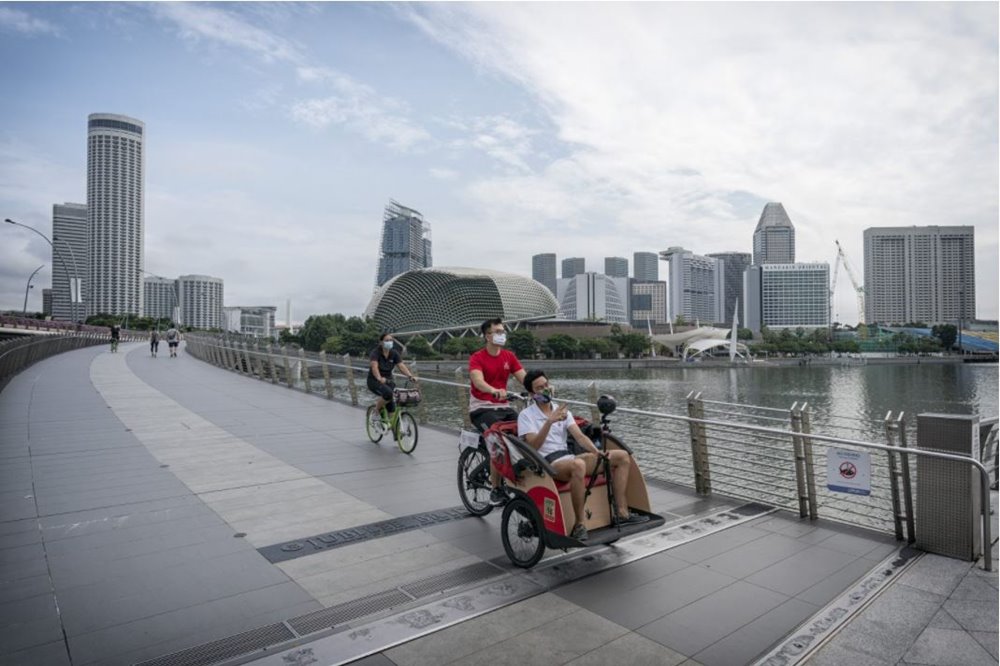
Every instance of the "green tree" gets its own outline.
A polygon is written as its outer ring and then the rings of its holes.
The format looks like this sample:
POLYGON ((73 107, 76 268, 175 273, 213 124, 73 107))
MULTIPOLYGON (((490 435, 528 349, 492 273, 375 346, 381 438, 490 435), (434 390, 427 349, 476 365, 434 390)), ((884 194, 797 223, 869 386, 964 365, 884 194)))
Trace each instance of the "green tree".
POLYGON ((579 345, 577 339, 571 336, 564 334, 554 334, 545 341, 543 345, 548 355, 552 358, 569 358, 573 356, 577 350, 579 345))
POLYGON ((314 315, 307 318, 299 334, 303 347, 309 351, 319 351, 329 338, 338 334, 343 328, 345 318, 339 314, 328 314, 324 315, 314 315))
POLYGON ((417 359, 429 359, 440 358, 440 354, 438 354, 424 337, 418 335, 409 340, 406 346, 407 354, 417 359))
POLYGON ((934 326, 931 330, 932 335, 938 339, 943 349, 950 350, 955 344, 957 340, 957 327, 952 324, 942 324, 934 326))
POLYGON ((598 355, 602 357, 607 357, 612 351, 613 347, 610 340, 603 338, 587 338, 579 341, 579 350, 594 357, 598 355))
POLYGON ((620 351, 628 357, 635 358, 640 357, 650 349, 650 341, 646 335, 635 333, 626 333, 618 337, 616 341, 619 347, 620 351))
POLYGON ((742 327, 737 329, 737 340, 749 340, 753 339, 753 333, 751 329, 742 327))
POLYGON ((508 336, 508 346, 513 353, 520 358, 529 359, 533 358, 538 347, 538 341, 536 337, 532 332, 525 329, 519 329, 511 332, 508 336))

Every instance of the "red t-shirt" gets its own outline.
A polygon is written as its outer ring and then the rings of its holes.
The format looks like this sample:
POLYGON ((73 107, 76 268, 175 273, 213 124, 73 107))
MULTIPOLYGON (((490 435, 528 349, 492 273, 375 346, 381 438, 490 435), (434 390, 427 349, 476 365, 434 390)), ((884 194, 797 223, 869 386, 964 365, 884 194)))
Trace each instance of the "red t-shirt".
MULTIPOLYGON (((491 356, 484 347, 471 355, 469 359, 468 371, 480 370, 486 383, 494 388, 501 389, 506 388, 510 375, 524 369, 514 353, 502 348, 497 356, 491 356)), ((492 394, 482 392, 473 385, 470 389, 473 404, 478 401, 502 405, 506 404, 506 400, 494 398, 492 394)))

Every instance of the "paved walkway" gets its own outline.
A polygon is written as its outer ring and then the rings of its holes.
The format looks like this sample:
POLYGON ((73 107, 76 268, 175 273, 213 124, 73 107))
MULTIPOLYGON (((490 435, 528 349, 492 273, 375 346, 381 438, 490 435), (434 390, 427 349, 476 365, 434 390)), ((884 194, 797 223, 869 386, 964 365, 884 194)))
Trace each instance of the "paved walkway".
MULTIPOLYGON (((456 505, 456 435, 423 427, 417 452, 407 457, 390 445, 373 446, 364 435, 361 410, 218 370, 188 356, 150 358, 140 343, 112 355, 104 348, 83 349, 40 362, 12 380, 0 396, 0 664, 126 664, 139 662, 264 627, 287 631, 285 622, 446 576, 487 566, 509 571, 499 537, 499 512, 361 541, 273 564, 257 549, 456 505)), ((365 664, 517 663, 748 664, 847 590, 899 547, 891 538, 834 524, 804 522, 786 514, 769 514, 580 580, 570 580, 515 604, 395 646, 370 646, 365 664)), ((815 657, 836 664, 840 636, 887 633, 899 637, 894 653, 848 644, 874 663, 959 663, 927 660, 941 640, 963 634, 996 656, 996 577, 972 572, 970 564, 925 556, 815 657), (911 613, 904 632, 891 594, 919 594, 935 613, 911 613), (963 599, 981 603, 969 613, 963 599)), ((694 519, 738 507, 722 498, 703 499, 682 488, 653 485, 652 506, 680 533, 694 519)), ((970 658, 983 658, 965 641, 970 658)))

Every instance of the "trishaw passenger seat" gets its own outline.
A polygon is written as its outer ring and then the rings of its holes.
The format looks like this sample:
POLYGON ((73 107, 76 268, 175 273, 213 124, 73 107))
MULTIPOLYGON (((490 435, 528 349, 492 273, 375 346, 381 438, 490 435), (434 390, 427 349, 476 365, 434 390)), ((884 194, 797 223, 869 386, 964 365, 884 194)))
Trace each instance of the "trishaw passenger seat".
MULTIPOLYGON (((570 488, 570 481, 563 482, 555 481, 556 491, 560 493, 569 492, 570 488)), ((607 484, 607 479, 603 472, 597 476, 597 478, 593 483, 593 487, 603 486, 607 484)), ((591 487, 591 476, 584 476, 584 487, 591 487)))

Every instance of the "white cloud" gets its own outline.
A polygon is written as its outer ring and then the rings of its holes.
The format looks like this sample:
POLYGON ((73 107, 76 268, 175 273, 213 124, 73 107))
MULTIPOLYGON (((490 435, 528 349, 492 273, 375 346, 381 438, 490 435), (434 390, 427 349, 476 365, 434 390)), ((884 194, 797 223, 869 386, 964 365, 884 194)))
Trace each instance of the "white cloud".
POLYGON ((429 169, 430 175, 434 178, 440 180, 449 181, 456 180, 460 175, 458 171, 452 169, 440 167, 433 167, 429 169))
POLYGON ((0 7, 0 29, 13 31, 30 36, 48 34, 58 36, 62 33, 59 27, 43 19, 36 18, 25 12, 7 7, 0 7))
MULTIPOLYGON (((856 265, 862 264, 862 229, 874 225, 977 224, 977 246, 996 246, 998 205, 997 112, 997 9, 996 5, 753 3, 607 3, 589 4, 445 3, 412 6, 402 11, 422 30, 480 67, 524 86, 548 113, 568 153, 533 173, 483 177, 470 183, 468 193, 488 216, 546 221, 588 236, 561 242, 555 251, 568 256, 583 253, 572 248, 596 244, 590 265, 603 256, 682 244, 697 252, 748 250, 761 201, 783 201, 799 231, 799 258, 832 261, 837 237, 856 265)), ((979 268, 981 313, 997 316, 996 255, 979 268)), ((475 146, 490 152, 496 138, 486 134, 475 146)), ((529 242, 539 252, 541 241, 536 233, 529 242)))

